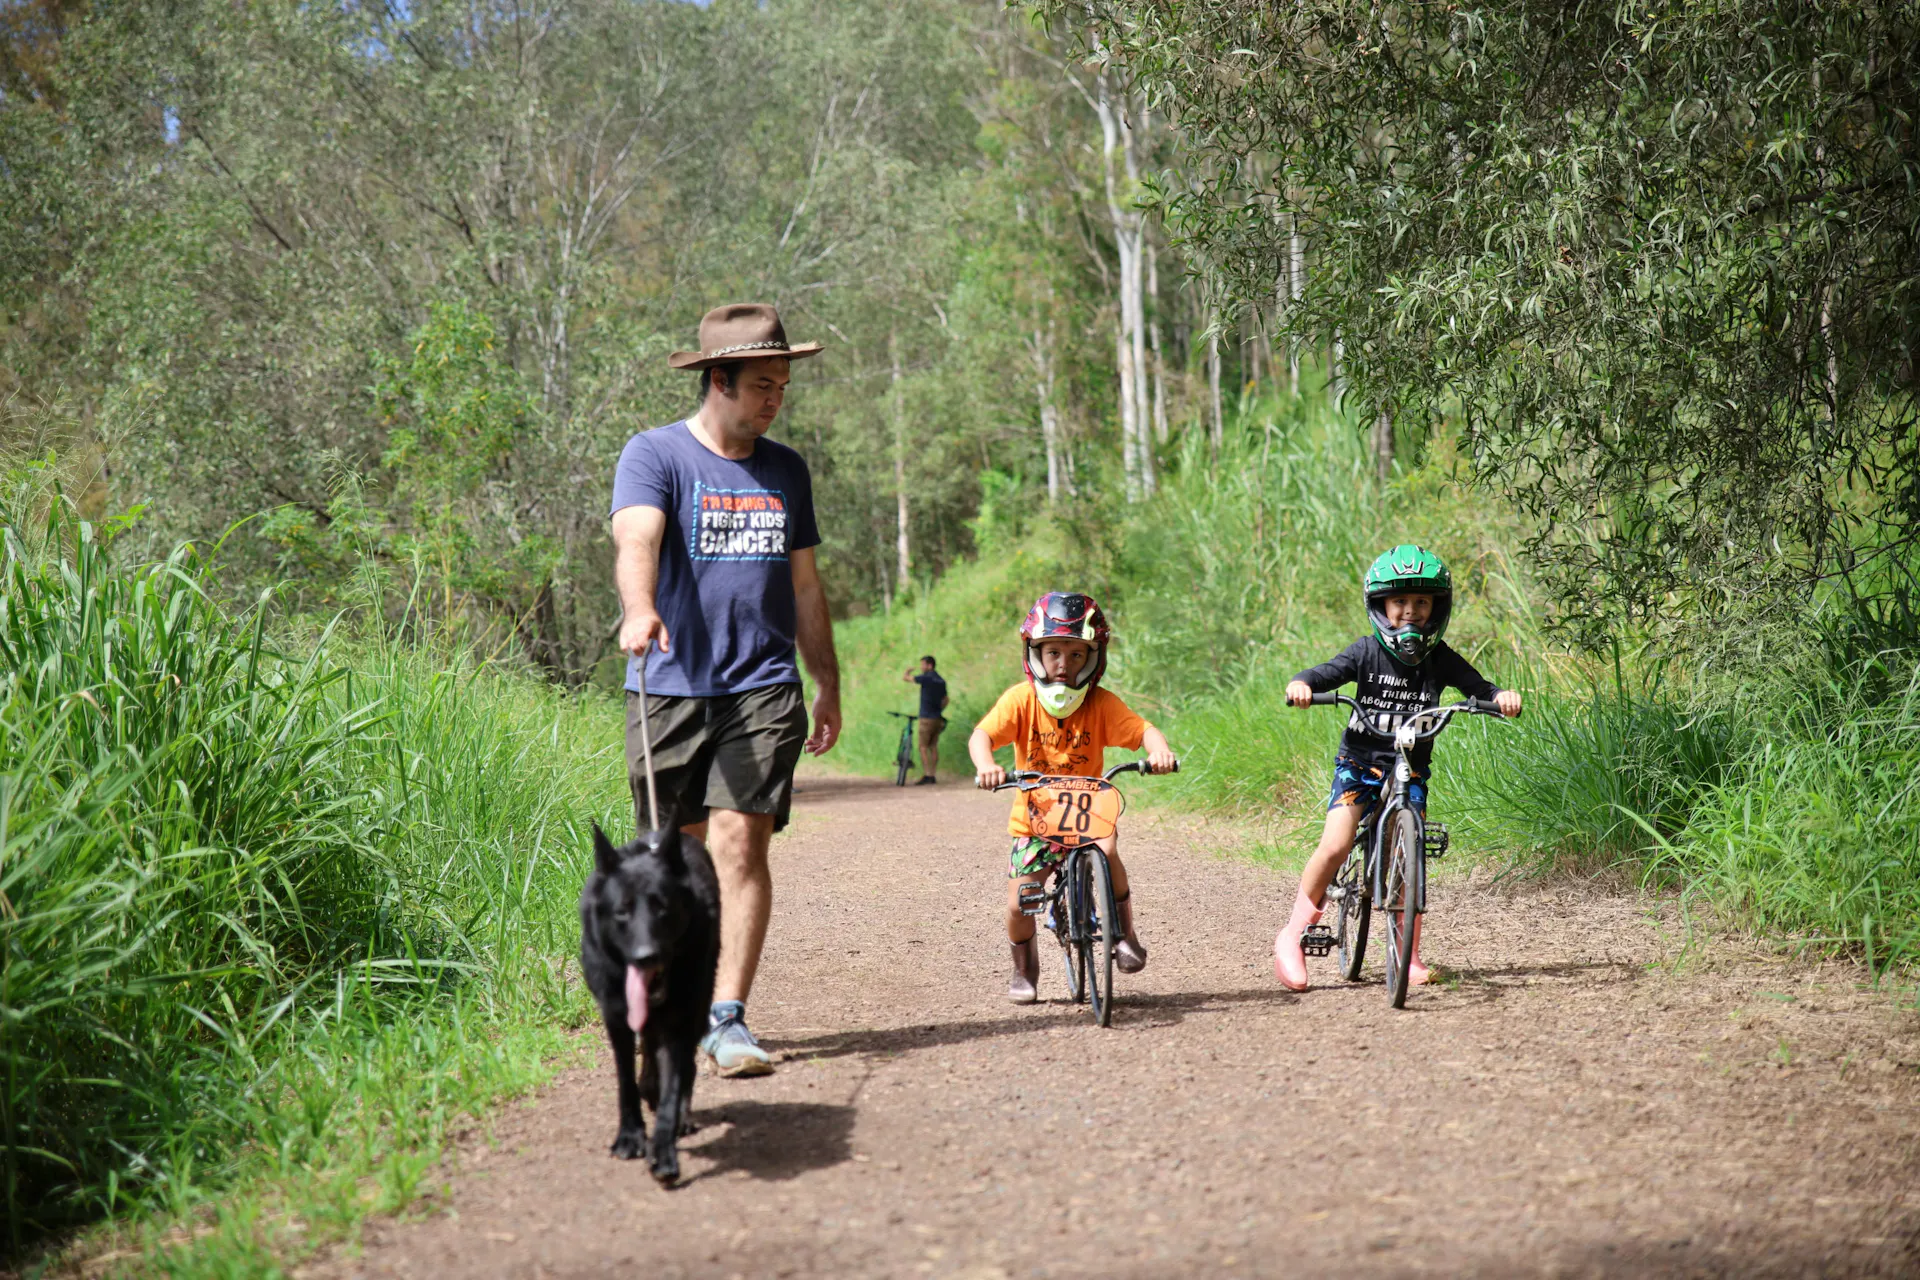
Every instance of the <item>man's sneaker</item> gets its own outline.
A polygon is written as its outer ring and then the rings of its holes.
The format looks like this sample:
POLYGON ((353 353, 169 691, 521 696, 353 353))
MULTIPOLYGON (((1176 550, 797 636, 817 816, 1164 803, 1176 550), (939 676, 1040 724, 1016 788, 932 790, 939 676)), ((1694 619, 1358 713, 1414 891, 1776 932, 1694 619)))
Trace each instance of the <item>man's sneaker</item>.
POLYGON ((915 785, 921 786, 936 785, 936 780, 933 775, 924 775, 919 779, 915 785))
POLYGON ((771 1057, 759 1044, 744 1022, 744 1005, 739 1002, 716 1002, 711 1013, 711 1030, 701 1041, 700 1050, 712 1060, 719 1075, 726 1077, 745 1077, 771 1074, 774 1068, 771 1057))

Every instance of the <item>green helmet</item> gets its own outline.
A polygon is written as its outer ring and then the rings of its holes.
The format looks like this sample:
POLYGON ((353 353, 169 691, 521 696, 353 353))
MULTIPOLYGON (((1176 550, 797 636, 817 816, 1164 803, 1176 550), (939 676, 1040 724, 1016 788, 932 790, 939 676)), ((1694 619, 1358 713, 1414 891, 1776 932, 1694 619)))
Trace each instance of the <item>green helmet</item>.
POLYGON ((1381 554, 1369 568, 1363 581, 1366 607, 1380 643, 1397 659, 1412 666, 1421 663, 1443 636, 1451 613, 1452 589, 1450 573, 1439 557, 1416 544, 1401 544, 1381 554), (1383 604, 1388 597, 1405 594, 1425 594, 1433 597, 1433 610, 1422 628, 1407 624, 1396 629, 1389 626, 1383 604))

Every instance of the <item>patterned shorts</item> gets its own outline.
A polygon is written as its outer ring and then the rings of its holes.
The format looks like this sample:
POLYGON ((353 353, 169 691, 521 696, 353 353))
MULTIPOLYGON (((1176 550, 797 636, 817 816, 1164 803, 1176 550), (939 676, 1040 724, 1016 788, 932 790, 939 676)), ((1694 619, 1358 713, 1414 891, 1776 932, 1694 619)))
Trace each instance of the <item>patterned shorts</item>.
MULTIPOLYGON (((1392 766, 1369 764, 1345 752, 1339 752, 1336 758, 1328 805, 1328 810, 1349 805, 1357 807, 1363 817, 1377 804, 1388 781, 1388 769, 1392 766)), ((1414 807, 1424 812, 1427 804, 1427 789, 1424 777, 1417 774, 1409 782, 1409 800, 1414 807)))
POLYGON ((1010 879, 1046 872, 1062 861, 1067 851, 1065 846, 1036 837, 1014 837, 1010 858, 1010 879))

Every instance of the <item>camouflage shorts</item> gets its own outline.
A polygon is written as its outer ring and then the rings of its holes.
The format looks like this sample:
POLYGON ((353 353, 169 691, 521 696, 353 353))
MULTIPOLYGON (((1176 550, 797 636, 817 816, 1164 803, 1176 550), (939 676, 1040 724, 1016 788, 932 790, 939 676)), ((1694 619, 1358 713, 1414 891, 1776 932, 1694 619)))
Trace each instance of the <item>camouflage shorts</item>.
POLYGON ((1010 859, 1010 879, 1047 872, 1063 859, 1067 851, 1065 846, 1037 837, 1015 837, 1012 843, 1010 859))

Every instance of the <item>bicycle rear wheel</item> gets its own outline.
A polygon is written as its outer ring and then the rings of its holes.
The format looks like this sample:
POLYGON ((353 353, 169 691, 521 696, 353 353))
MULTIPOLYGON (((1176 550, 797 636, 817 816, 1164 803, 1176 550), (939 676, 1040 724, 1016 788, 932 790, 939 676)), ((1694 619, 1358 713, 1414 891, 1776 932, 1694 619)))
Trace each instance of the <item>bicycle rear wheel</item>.
POLYGON ((1085 893, 1082 899, 1088 909, 1083 921, 1083 960, 1090 1011, 1096 1025, 1110 1026, 1113 998, 1113 948, 1118 939, 1117 910, 1112 887, 1108 860, 1103 851, 1089 846, 1079 860, 1085 893))
POLYGON ((1414 930, 1422 895, 1422 836, 1419 817, 1411 809, 1402 809, 1393 814, 1387 833, 1386 893, 1383 905, 1389 912, 1387 935, 1387 979, 1390 1002, 1393 1008, 1403 1008, 1408 994, 1414 930))
POLYGON ((907 778, 912 766, 912 725, 910 721, 908 725, 902 732, 897 758, 896 786, 903 787, 907 785, 907 778))
POLYGON ((1356 845, 1336 877, 1336 886, 1340 891, 1336 916, 1339 972, 1349 982, 1359 981, 1367 944, 1371 911, 1371 889, 1366 871, 1366 850, 1364 845, 1356 845))

